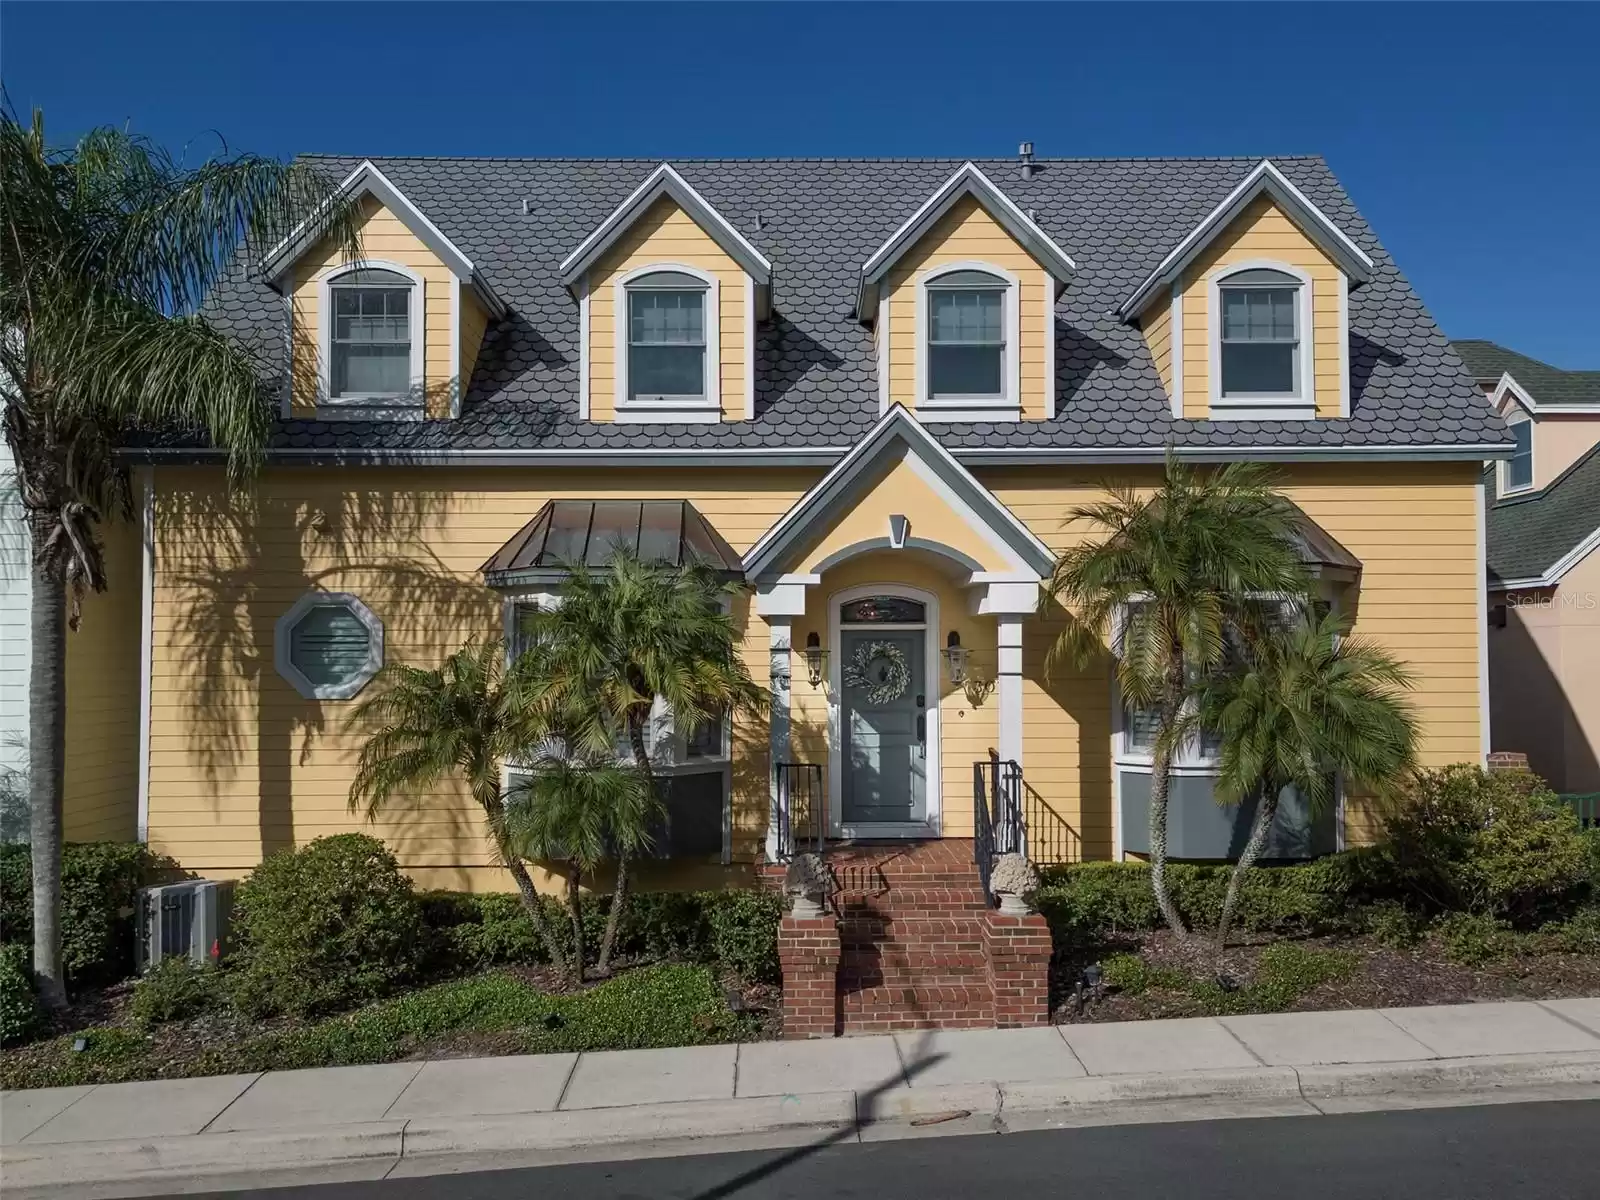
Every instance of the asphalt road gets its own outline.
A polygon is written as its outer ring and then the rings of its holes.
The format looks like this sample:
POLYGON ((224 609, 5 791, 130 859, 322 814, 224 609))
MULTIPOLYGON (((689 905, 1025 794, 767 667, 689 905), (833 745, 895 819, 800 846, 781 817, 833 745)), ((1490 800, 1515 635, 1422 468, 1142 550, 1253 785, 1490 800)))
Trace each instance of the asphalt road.
POLYGON ((1600 1196, 1600 1100, 1312 1117, 1212 1121, 917 1139, 801 1150, 769 1151, 561 1166, 228 1194, 231 1200, 251 1195, 267 1200, 710 1200, 860 1198, 864 1200, 984 1200, 1014 1197, 1130 1200, 1294 1197, 1299 1200, 1592 1200, 1600 1196))

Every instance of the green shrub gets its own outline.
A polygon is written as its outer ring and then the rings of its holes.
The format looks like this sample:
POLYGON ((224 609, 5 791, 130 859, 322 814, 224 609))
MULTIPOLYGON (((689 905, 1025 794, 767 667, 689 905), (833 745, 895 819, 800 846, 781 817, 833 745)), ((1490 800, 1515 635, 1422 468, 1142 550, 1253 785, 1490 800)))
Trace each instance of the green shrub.
POLYGON ((1105 984, 1125 994, 1132 996, 1143 994, 1152 988, 1187 988, 1189 980, 1182 972, 1155 967, 1137 954, 1123 953, 1110 956, 1101 965, 1105 984))
POLYGON ((1567 921, 1547 925, 1539 934, 1541 944, 1546 948, 1560 953, 1600 955, 1600 907, 1585 907, 1567 921))
POLYGON ((1363 911, 1363 929, 1383 945, 1398 949, 1414 947, 1425 938, 1427 921, 1412 909, 1397 901, 1378 901, 1363 911))
POLYGON ((236 947, 232 976, 234 1002, 248 1015, 324 1013, 375 999, 416 977, 425 959, 427 939, 422 936, 422 911, 410 883, 382 842, 361 833, 321 837, 302 848, 269 855, 237 889, 233 919, 236 947))
POLYGON ((782 912, 782 899, 777 893, 758 891, 732 891, 714 894, 710 902, 711 947, 714 960, 721 966, 735 972, 744 980, 774 983, 780 979, 777 938, 782 912))
POLYGON ((0 1044, 7 1045, 25 1040, 35 1034, 43 1023, 43 1014, 34 989, 31 970, 31 951, 21 944, 0 945, 0 1044))
POLYGON ((1469 764, 1458 764, 1439 770, 1420 773, 1405 800, 1384 816, 1381 852, 1389 874, 1388 884, 1398 895, 1435 912, 1480 913, 1526 928, 1575 909, 1588 889, 1592 850, 1572 812, 1537 777, 1527 772, 1488 772, 1469 764))
POLYGON ((1477 966, 1508 957, 1516 948, 1515 937, 1506 924, 1485 913, 1453 912, 1440 915, 1433 924, 1432 932, 1447 958, 1462 965, 1477 966))
MULTIPOLYGON (((134 964, 133 920, 138 891, 156 863, 142 844, 95 842, 67 844, 63 849, 61 930, 63 968, 69 983, 76 986, 111 982, 131 974, 134 964)), ((31 860, 29 846, 9 845, 0 847, 0 929, 5 942, 32 942, 31 860)))
POLYGON ((186 958, 171 957, 163 959, 141 977, 135 985, 130 1007, 133 1018, 143 1026, 185 1019, 210 1009, 216 1004, 220 994, 218 973, 213 966, 195 964, 186 958))
POLYGON ((1355 958, 1348 953, 1310 948, 1294 942, 1280 942, 1265 948, 1258 962, 1256 976, 1247 990, 1251 1011, 1271 1012, 1283 1011, 1303 996, 1324 983, 1345 977, 1355 968, 1355 958))
MULTIPOLYGON (((1348 852, 1301 865, 1251 868, 1242 883, 1235 921, 1237 927, 1255 932, 1301 935, 1346 928, 1352 921, 1355 898, 1365 887, 1369 870, 1362 852, 1348 852)), ((1094 942, 1113 934, 1145 932, 1162 923, 1152 895, 1147 864, 1096 862, 1048 869, 1035 901, 1059 941, 1094 942)), ((1176 863, 1167 868, 1175 903, 1186 921, 1200 929, 1217 923, 1232 870, 1231 866, 1176 863)))

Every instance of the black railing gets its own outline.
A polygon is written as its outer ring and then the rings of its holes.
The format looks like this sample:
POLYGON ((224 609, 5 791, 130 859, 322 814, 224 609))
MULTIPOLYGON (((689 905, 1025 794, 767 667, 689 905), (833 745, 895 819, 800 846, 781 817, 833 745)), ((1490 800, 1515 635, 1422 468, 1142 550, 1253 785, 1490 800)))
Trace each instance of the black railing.
POLYGON ((1027 853, 1027 831, 1023 820, 1021 768, 1014 760, 1003 760, 991 749, 989 760, 974 762, 974 858, 984 889, 988 891, 990 875, 995 857, 1002 853, 1027 853))
POLYGON ((777 806, 778 856, 781 861, 789 861, 798 850, 822 851, 826 834, 826 808, 821 765, 812 763, 779 762, 775 767, 777 806))

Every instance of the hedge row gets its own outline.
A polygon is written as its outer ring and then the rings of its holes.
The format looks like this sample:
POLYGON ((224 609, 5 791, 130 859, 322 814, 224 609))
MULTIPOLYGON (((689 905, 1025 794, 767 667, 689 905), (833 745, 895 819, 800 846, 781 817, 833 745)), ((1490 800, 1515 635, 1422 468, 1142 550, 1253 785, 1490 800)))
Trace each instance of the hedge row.
MULTIPOLYGON (((170 864, 151 855, 143 844, 99 842, 68 844, 63 849, 61 930, 63 966, 69 985, 80 986, 110 982, 126 977, 134 968, 133 916, 138 892, 150 874, 170 864)), ((0 845, 0 942, 32 946, 31 850, 25 845, 0 845)))

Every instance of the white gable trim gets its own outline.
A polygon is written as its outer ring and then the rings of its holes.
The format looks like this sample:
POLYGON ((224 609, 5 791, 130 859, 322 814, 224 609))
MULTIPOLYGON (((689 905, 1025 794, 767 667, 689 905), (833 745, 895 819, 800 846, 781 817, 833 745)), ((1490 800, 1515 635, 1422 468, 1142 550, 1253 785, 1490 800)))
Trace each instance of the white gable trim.
POLYGON ((571 288, 605 251, 611 247, 656 200, 664 196, 670 197, 762 288, 770 284, 772 266, 769 260, 667 163, 663 163, 610 214, 559 266, 562 285, 571 288))
POLYGON ((1127 321, 1138 314, 1159 288, 1170 285, 1257 196, 1265 191, 1338 266, 1349 278, 1366 283, 1375 268, 1373 260, 1284 176, 1269 160, 1264 160, 1172 250, 1119 308, 1118 315, 1127 321))
POLYGON ((1600 548, 1600 526, 1538 576, 1509 580, 1501 580, 1489 585, 1488 590, 1498 592, 1557 586, 1563 577, 1593 552, 1600 548))
POLYGON ((954 204, 970 194, 1063 286, 1077 271, 1075 261, 974 164, 968 161, 874 252, 862 266, 856 313, 863 322, 875 319, 881 280, 890 269, 954 204))
POLYGON ((895 404, 870 432, 779 520, 743 557, 747 578, 755 579, 785 568, 780 565, 784 554, 849 491, 858 478, 899 441, 908 448, 913 469, 935 486, 943 498, 989 540, 1004 549, 1020 568, 1040 578, 1049 574, 1055 561, 1052 552, 1003 504, 965 468, 902 406, 895 404))
MULTIPOLYGON (((495 320, 502 318, 506 311, 504 304, 478 276, 473 262, 370 161, 365 161, 339 185, 338 192, 343 199, 356 200, 369 195, 377 199, 426 245, 457 278, 469 284, 495 320)), ((324 223, 329 206, 325 203, 298 225, 264 260, 263 271, 269 284, 282 290, 285 279, 298 259, 327 233, 324 223)))
POLYGON ((1600 416, 1600 403, 1556 404, 1541 404, 1506 371, 1501 377, 1491 397, 1491 406, 1498 411, 1508 396, 1523 407, 1531 415, 1577 415, 1600 416))

